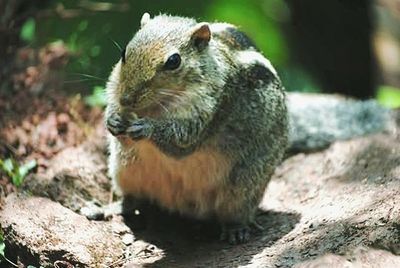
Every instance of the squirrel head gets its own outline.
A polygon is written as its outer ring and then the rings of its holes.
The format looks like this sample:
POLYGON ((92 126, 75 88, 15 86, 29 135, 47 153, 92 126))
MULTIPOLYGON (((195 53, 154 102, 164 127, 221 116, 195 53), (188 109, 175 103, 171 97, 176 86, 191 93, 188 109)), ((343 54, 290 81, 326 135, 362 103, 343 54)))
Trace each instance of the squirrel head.
POLYGON ((141 19, 141 27, 126 47, 118 64, 119 74, 115 79, 116 89, 119 103, 122 108, 130 109, 135 112, 158 109, 160 112, 168 110, 168 106, 178 106, 184 95, 195 87, 199 89, 208 79, 206 68, 211 68, 215 74, 215 61, 209 54, 211 38, 209 23, 197 23, 194 19, 164 15, 160 15, 153 18, 146 12, 141 19))

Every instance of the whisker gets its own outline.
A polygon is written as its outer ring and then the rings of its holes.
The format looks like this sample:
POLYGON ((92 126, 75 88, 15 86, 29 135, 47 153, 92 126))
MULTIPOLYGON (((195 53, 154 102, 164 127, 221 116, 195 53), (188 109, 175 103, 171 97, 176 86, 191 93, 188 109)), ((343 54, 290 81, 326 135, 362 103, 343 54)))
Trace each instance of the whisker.
POLYGON ((107 81, 107 79, 101 78, 93 75, 78 73, 73 73, 73 75, 77 75, 82 76, 86 78, 88 78, 96 80, 107 81))
POLYGON ((120 53, 124 50, 123 49, 118 42, 117 42, 113 39, 109 37, 110 41, 112 41, 112 42, 117 49, 118 49, 120 53))
POLYGON ((166 113, 170 113, 168 109, 168 108, 165 107, 165 105, 163 105, 160 101, 156 101, 156 103, 157 103, 163 108, 166 113))
POLYGON ((87 79, 78 79, 74 80, 65 80, 62 82, 66 84, 71 83, 75 83, 88 82, 92 82, 95 80, 87 79))
POLYGON ((177 98, 181 96, 178 95, 165 92, 159 92, 159 94, 169 97, 174 97, 177 98))
POLYGON ((163 110, 167 113, 171 113, 169 111, 161 102, 154 98, 151 98, 152 100, 153 101, 159 105, 159 106, 163 108, 163 110))
POLYGON ((185 94, 183 92, 169 89, 163 89, 159 92, 164 92, 169 93, 175 95, 181 95, 185 94))
POLYGON ((186 96, 185 95, 183 92, 175 91, 167 89, 164 89, 158 92, 164 95, 178 98, 179 100, 183 99, 181 98, 186 96))
POLYGON ((171 97, 175 98, 178 102, 178 103, 172 103, 172 104, 174 108, 178 106, 178 104, 179 103, 183 102, 184 100, 182 96, 180 95, 172 94, 164 92, 159 92, 159 94, 169 97, 171 97))
POLYGON ((164 89, 159 93, 163 92, 167 94, 171 94, 177 97, 180 102, 184 102, 187 101, 192 98, 202 98, 202 97, 199 93, 195 92, 188 91, 182 92, 184 91, 177 91, 166 89, 164 89))

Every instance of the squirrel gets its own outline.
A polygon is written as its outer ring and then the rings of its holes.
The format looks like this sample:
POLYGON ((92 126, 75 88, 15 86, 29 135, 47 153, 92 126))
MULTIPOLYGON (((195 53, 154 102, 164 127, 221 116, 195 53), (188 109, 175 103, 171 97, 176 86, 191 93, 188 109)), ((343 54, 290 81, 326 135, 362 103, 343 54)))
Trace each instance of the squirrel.
MULTIPOLYGON (((233 244, 249 241, 251 224, 256 225, 255 214, 264 192, 276 167, 283 159, 286 152, 291 149, 318 148, 325 146, 337 138, 348 137, 315 130, 327 126, 327 130, 342 127, 320 123, 331 119, 323 118, 307 130, 308 121, 299 119, 308 108, 301 105, 290 105, 292 98, 288 101, 279 76, 270 62, 257 48, 249 37, 232 24, 199 22, 195 19, 161 14, 152 18, 146 12, 141 19, 140 28, 122 52, 121 58, 114 67, 106 85, 107 103, 105 114, 105 123, 110 133, 108 137, 109 146, 108 171, 117 188, 128 201, 130 196, 151 201, 168 210, 199 219, 216 218, 222 227, 222 238, 233 244), (317 135, 315 143, 307 140, 317 135)), ((382 129, 386 110, 373 104, 372 113, 356 107, 362 122, 368 122, 370 113, 378 123, 367 128, 361 123, 355 126, 355 134, 372 132, 382 129)), ((346 113, 346 108, 355 101, 347 101, 341 109, 346 113)), ((347 124, 353 124, 355 120, 347 119, 347 124)), ((310 108, 310 114, 317 111, 310 108)), ((337 115, 328 113, 323 116, 337 115)))

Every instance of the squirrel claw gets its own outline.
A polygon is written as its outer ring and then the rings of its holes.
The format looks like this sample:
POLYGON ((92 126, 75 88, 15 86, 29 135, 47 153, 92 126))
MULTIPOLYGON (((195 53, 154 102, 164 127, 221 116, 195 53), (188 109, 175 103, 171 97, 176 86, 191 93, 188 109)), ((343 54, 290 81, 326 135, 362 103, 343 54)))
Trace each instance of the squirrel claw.
POLYGON ((248 242, 250 239, 250 230, 249 226, 245 225, 235 225, 233 226, 224 226, 222 232, 221 236, 221 240, 226 240, 232 245, 234 245, 248 242))
POLYGON ((149 138, 151 135, 153 130, 153 126, 152 125, 148 120, 144 119, 139 119, 135 121, 126 129, 126 133, 133 139, 136 140, 144 138, 149 138))
POLYGON ((106 124, 107 128, 111 134, 115 136, 120 135, 124 133, 126 129, 126 124, 125 124, 120 116, 114 115, 114 116, 107 119, 106 124))

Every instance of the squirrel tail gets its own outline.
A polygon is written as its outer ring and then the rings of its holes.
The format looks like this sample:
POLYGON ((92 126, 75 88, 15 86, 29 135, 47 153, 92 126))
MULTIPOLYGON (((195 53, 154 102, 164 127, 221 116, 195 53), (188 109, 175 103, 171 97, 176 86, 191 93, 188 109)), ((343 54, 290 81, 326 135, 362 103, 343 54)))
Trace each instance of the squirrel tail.
POLYGON ((386 109, 373 100, 363 101, 354 100, 334 95, 326 95, 302 93, 288 93, 288 104, 290 128, 289 133, 289 141, 290 139, 289 151, 296 152, 302 151, 303 152, 317 150, 326 147, 333 142, 337 140, 342 140, 390 129, 393 125, 393 117, 390 109, 386 109))

